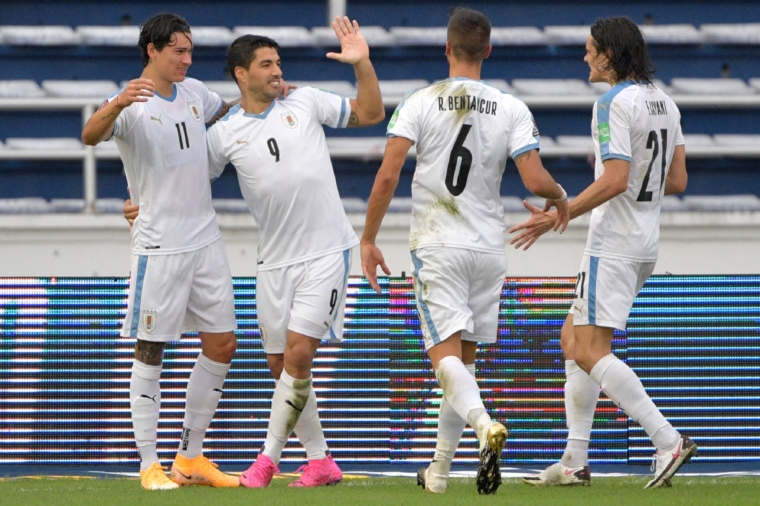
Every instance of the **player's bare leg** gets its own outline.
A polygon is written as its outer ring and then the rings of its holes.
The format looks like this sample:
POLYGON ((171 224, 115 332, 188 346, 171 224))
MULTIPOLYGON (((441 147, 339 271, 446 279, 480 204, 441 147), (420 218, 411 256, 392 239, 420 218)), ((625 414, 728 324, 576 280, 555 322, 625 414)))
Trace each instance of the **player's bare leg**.
POLYGON ((225 474, 218 470, 216 465, 203 456, 203 442, 207 430, 214 415, 223 392, 223 385, 236 349, 236 338, 232 331, 223 333, 200 333, 202 351, 195 364, 188 383, 182 440, 170 474, 172 480, 181 485, 199 485, 217 487, 237 487, 240 483, 237 477, 225 474))

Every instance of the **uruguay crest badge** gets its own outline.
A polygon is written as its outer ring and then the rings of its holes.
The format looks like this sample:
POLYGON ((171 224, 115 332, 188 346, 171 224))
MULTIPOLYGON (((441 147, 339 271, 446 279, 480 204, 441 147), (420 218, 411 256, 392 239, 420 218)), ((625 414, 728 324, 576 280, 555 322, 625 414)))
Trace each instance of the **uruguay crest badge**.
POLYGON ((156 311, 142 311, 143 327, 147 333, 152 333, 156 327, 157 315, 156 311))
POLYGON ((201 121, 201 115, 198 106, 193 102, 189 102, 188 105, 190 111, 194 119, 199 122, 201 121))
POLYGON ((298 120, 294 113, 289 110, 281 115, 282 120, 286 127, 293 129, 298 125, 298 120))

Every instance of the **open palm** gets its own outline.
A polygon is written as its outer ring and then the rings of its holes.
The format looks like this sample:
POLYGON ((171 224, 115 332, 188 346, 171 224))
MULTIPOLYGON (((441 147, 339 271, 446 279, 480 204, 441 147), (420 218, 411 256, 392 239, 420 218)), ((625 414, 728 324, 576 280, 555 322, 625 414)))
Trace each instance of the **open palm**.
POLYGON ((361 34, 357 20, 351 22, 348 17, 336 17, 332 24, 334 30, 341 44, 341 53, 330 52, 325 55, 329 58, 354 65, 361 61, 369 58, 369 49, 366 40, 361 34))

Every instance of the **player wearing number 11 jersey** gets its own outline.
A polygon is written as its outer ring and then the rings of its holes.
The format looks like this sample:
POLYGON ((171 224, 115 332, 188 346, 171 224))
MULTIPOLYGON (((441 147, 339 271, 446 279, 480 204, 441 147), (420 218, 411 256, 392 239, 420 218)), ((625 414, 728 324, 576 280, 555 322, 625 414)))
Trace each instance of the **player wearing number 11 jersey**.
MULTIPOLYGON (((565 404, 568 429, 567 447, 561 461, 525 481, 533 485, 560 485, 589 484, 588 449, 591 428, 600 389, 646 431, 657 450, 654 461, 654 477, 644 488, 669 486, 671 476, 696 453, 698 447, 687 437, 680 435, 664 417, 648 396, 636 374, 611 352, 614 329, 624 330, 635 297, 653 271, 659 248, 659 215, 663 195, 684 191, 687 183, 684 141, 680 126, 680 114, 674 102, 651 82, 652 67, 643 37, 638 27, 627 17, 598 19, 592 26, 584 59, 590 67, 590 81, 610 83, 612 89, 597 100, 593 110, 592 131, 596 154, 595 181, 572 202, 570 208, 572 218, 592 210, 587 244, 580 268, 574 301, 561 332, 561 344, 566 360, 565 404)), ((511 242, 517 246, 530 246, 553 222, 553 215, 527 205, 533 213, 531 219, 511 230, 524 230, 511 242)))
POLYGON ((568 216, 566 194, 544 169, 538 155, 539 133, 528 108, 521 101, 480 81, 481 65, 490 52, 490 21, 481 13, 464 7, 453 10, 448 26, 446 54, 450 67, 449 78, 408 94, 389 121, 385 155, 371 194, 362 242, 362 269, 374 288, 379 291, 376 272, 378 264, 390 274, 374 241, 399 179, 408 150, 416 143, 417 163, 412 185, 413 210, 410 237, 415 292, 424 343, 443 394, 439 418, 437 447, 433 463, 418 473, 418 483, 433 493, 445 492, 451 463, 467 422, 475 430, 480 443, 480 464, 476 480, 479 493, 493 494, 500 484, 499 460, 506 438, 506 427, 492 420, 482 403, 475 377, 475 354, 477 342, 495 343, 497 337, 499 300, 506 274, 504 238, 505 226, 500 191, 501 179, 508 157, 513 157, 526 188, 560 210, 555 226, 565 228, 568 216))

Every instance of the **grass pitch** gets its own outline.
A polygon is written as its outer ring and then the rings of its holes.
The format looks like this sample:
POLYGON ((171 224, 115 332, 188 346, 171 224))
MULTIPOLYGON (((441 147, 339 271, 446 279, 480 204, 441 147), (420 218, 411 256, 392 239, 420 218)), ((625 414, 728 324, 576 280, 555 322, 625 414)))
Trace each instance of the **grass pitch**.
POLYGON ((194 505, 233 506, 295 505, 300 506, 384 506, 461 505, 466 504, 540 506, 654 506, 661 505, 716 506, 760 504, 760 477, 707 478, 675 477, 671 489, 642 490, 649 477, 596 478, 590 487, 566 487, 534 488, 516 479, 506 479, 495 495, 478 496, 473 479, 451 479, 446 494, 436 495, 424 492, 412 478, 374 478, 345 480, 337 486, 312 489, 287 488, 290 478, 275 479, 270 487, 262 490, 238 489, 211 489, 203 487, 187 487, 172 491, 149 492, 142 490, 137 479, 16 478, 0 481, 0 504, 19 506, 81 505, 104 506, 190 506, 194 505))

